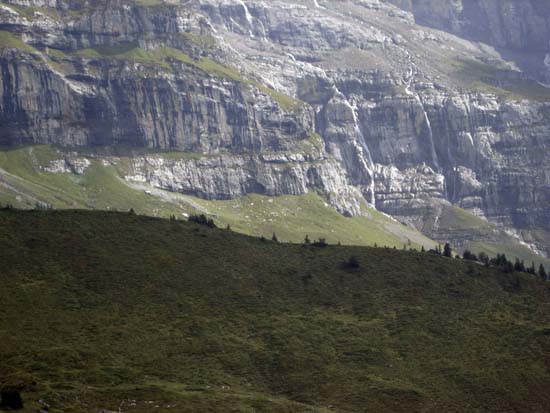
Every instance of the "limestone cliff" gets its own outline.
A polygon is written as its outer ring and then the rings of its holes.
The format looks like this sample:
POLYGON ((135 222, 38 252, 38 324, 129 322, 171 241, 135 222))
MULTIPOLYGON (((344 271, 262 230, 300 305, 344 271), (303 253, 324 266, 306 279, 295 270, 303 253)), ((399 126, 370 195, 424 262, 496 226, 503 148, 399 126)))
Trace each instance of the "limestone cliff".
POLYGON ((186 160, 136 158, 127 180, 148 181, 158 187, 211 199, 234 198, 253 191, 273 195, 320 191, 342 214, 357 215, 365 202, 416 226, 431 201, 454 203, 482 217, 523 234, 543 252, 549 246, 531 230, 550 231, 550 91, 538 83, 529 58, 516 58, 529 44, 535 56, 545 55, 547 6, 528 0, 519 9, 511 7, 518 2, 444 2, 356 0, 336 1, 277 0, 99 1, 12 0, 0 2, 0 96, 0 144, 7 145, 46 143, 68 146, 98 146, 121 145, 190 152, 193 156, 186 160), (483 34, 467 28, 480 22, 470 17, 483 11, 491 21, 483 34), (426 27, 428 9, 437 17, 426 27), (496 48, 516 51, 510 57, 496 48))

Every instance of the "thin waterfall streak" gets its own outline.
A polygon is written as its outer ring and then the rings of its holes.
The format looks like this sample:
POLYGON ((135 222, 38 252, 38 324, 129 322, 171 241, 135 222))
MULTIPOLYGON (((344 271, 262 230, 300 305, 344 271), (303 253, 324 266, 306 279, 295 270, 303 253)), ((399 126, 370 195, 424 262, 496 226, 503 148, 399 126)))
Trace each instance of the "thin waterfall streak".
POLYGON ((253 23, 253 18, 245 2, 241 0, 239 0, 238 3, 243 7, 245 15, 245 17, 248 23, 249 27, 249 33, 251 37, 254 37, 254 35, 252 31, 253 23))
POLYGON ((424 105, 419 95, 411 90, 412 83, 417 73, 417 68, 415 63, 413 62, 411 54, 405 49, 403 49, 406 55, 409 62, 409 69, 405 81, 406 83, 405 92, 408 96, 412 96, 420 106, 423 112, 424 123, 426 124, 430 146, 431 155, 433 164, 437 170, 438 173, 441 169, 438 158, 433 137, 433 132, 432 125, 424 105))

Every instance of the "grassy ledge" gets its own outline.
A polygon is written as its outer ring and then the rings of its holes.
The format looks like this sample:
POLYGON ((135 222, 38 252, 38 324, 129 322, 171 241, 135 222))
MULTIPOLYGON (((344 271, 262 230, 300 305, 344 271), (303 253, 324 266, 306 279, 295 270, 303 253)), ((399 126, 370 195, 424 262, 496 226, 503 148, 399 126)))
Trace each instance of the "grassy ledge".
POLYGON ((550 100, 550 89, 542 86, 533 80, 517 78, 507 78, 508 71, 471 59, 458 59, 448 62, 453 70, 453 76, 473 88, 482 92, 494 94, 505 99, 514 100, 519 100, 546 101, 550 100))
MULTIPOLYGON (((298 110, 302 107, 303 103, 291 97, 276 91, 264 85, 257 81, 247 79, 235 69, 221 64, 209 58, 193 59, 181 50, 170 47, 161 47, 151 50, 147 50, 140 48, 138 42, 125 42, 110 46, 99 46, 92 48, 79 50, 74 53, 78 56, 93 58, 111 58, 132 61, 159 66, 169 70, 170 66, 169 61, 175 61, 192 66, 206 73, 214 76, 224 78, 236 82, 243 83, 256 88, 268 95, 279 104, 281 108, 287 111, 291 111, 298 110)), ((187 35, 188 38, 197 41, 197 36, 187 35)))
POLYGON ((20 37, 8 31, 0 30, 0 48, 13 48, 25 51, 26 52, 32 52, 37 51, 33 47, 28 45, 22 41, 20 37))

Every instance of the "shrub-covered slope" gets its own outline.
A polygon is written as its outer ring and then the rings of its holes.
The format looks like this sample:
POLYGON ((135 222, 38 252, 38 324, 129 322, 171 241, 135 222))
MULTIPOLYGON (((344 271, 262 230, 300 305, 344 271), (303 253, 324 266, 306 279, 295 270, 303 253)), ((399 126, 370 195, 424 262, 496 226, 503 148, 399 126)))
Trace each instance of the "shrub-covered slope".
POLYGON ((102 409, 127 412, 268 411, 294 412, 429 411, 547 411, 550 407, 550 284, 525 274, 506 274, 474 264, 421 253, 358 247, 326 247, 280 244, 186 222, 154 219, 130 214, 77 211, 0 211, 0 386, 18 386, 28 412, 49 406, 49 412, 98 412, 102 409))

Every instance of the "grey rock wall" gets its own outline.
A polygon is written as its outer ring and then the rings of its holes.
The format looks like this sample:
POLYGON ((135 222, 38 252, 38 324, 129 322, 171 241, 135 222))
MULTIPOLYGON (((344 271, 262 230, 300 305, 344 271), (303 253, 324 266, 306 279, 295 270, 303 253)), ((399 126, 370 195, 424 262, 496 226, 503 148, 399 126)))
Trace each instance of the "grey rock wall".
POLYGON ((394 4, 414 14, 417 23, 449 32, 471 40, 483 42, 498 48, 505 54, 527 68, 539 73, 541 77, 550 80, 550 67, 544 65, 544 59, 550 51, 550 3, 542 0, 389 0, 394 4))
POLYGON ((513 50, 530 49, 536 56, 545 51, 547 5, 534 1, 400 1, 398 7, 377 0, 331 1, 194 0, 143 7, 127 0, 99 2, 93 7, 76 1, 12 1, 0 3, 0 28, 28 45, 0 48, 0 145, 50 143, 71 147, 121 145, 194 153, 193 159, 136 158, 129 180, 146 181, 158 187, 213 199, 236 198, 250 192, 278 195, 321 191, 335 208, 348 215, 361 214, 361 204, 368 203, 397 216, 422 216, 430 199, 451 202, 509 228, 520 230, 539 229, 550 231, 550 105, 545 98, 511 98, 498 94, 498 82, 480 91, 475 85, 494 73, 480 62, 494 62, 503 76, 527 82, 519 72, 501 69, 512 64, 485 46, 415 24, 410 11, 418 22, 428 24, 452 33, 513 50), (38 6, 39 10, 25 13, 7 3, 38 6), (484 27, 478 19, 488 19, 484 27))

